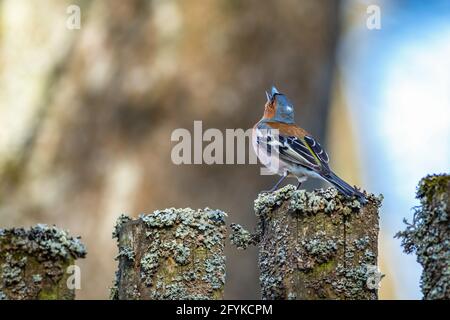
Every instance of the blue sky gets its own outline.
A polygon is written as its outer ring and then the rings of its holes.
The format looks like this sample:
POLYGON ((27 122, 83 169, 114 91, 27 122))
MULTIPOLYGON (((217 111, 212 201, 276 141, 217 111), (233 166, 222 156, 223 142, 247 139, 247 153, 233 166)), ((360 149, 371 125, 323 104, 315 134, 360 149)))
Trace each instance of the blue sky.
MULTIPOLYGON (((364 165, 364 182, 373 193, 383 193, 385 197, 381 214, 381 227, 384 233, 380 250, 387 252, 398 298, 421 298, 419 283, 421 268, 415 261, 415 256, 406 256, 402 251, 399 240, 391 237, 398 231, 404 229, 403 218, 412 219, 412 208, 419 203, 414 197, 416 185, 421 178, 429 173, 449 172, 450 164, 450 1, 391 1, 378 3, 381 10, 381 30, 367 30, 364 17, 355 24, 345 36, 341 46, 339 64, 344 77, 347 99, 360 139, 364 165)), ((360 0, 360 5, 370 4, 360 0)))

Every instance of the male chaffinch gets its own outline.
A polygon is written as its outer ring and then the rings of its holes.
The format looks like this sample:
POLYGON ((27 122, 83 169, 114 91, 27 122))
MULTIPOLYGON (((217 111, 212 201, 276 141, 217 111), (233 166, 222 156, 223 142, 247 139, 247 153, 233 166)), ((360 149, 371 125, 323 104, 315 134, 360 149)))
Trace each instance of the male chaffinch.
POLYGON ((297 189, 300 187, 302 182, 306 181, 308 177, 312 177, 324 179, 333 185, 342 193, 347 197, 351 197, 355 196, 359 201, 365 203, 366 201, 364 194, 348 184, 331 171, 329 167, 329 158, 326 152, 317 141, 305 130, 301 128, 294 123, 294 109, 292 104, 285 95, 281 93, 274 87, 272 87, 271 93, 266 92, 267 100, 262 118, 253 128, 252 142, 259 159, 272 172, 283 176, 269 192, 276 190, 283 180, 287 177, 295 177, 298 181, 297 189))

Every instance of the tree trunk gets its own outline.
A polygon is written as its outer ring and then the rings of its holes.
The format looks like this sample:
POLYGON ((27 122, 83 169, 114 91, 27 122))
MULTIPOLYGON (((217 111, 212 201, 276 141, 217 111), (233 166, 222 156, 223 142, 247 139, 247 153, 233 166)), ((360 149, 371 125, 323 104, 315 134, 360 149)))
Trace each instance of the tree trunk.
POLYGON ((132 221, 124 215, 119 218, 114 235, 118 240, 119 252, 119 269, 116 275, 116 284, 111 293, 112 299, 149 299, 153 300, 166 299, 222 299, 225 280, 225 267, 224 244, 226 236, 225 215, 222 211, 208 209, 195 211, 191 209, 172 209, 161 210, 132 221))
POLYGON ((450 299, 450 225, 449 221, 450 209, 450 175, 434 175, 428 176, 420 181, 416 197, 421 201, 421 206, 417 208, 414 217, 413 223, 409 224, 406 220, 407 227, 405 231, 397 233, 396 237, 402 238, 402 244, 406 253, 416 252, 417 256, 417 261, 422 265, 423 269, 421 280, 421 287, 424 299, 430 300, 439 299, 450 299))
POLYGON ((27 230, 21 228, 5 229, 0 229, 0 300, 5 299, 17 300, 32 299, 45 300, 49 299, 68 300, 75 298, 75 287, 71 285, 71 272, 68 266, 73 266, 76 258, 83 258, 86 254, 84 246, 77 238, 69 237, 67 233, 56 228, 43 225, 38 225, 27 230))
MULTIPOLYGON (((260 281, 263 299, 377 299, 377 292, 380 276, 377 266, 378 210, 382 200, 372 195, 368 196, 368 203, 362 207, 357 200, 344 200, 333 187, 326 190, 319 189, 313 192, 307 192, 303 190, 296 191, 294 186, 289 185, 272 193, 262 193, 255 202, 255 211, 260 220, 257 235, 252 237, 242 232, 251 243, 259 242, 260 281)), ((245 243, 242 237, 234 235, 232 240, 235 244, 238 238, 245 243)), ((240 229, 234 225, 235 230, 240 229)), ((241 243, 240 247, 246 247, 241 243)))

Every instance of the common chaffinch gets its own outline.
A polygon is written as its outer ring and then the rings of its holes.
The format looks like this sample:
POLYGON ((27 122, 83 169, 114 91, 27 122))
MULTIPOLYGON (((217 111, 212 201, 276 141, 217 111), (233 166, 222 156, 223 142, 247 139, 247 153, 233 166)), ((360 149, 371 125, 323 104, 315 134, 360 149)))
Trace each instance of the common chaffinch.
POLYGON ((336 174, 332 172, 329 166, 329 158, 327 153, 318 142, 305 130, 298 126, 294 122, 294 109, 293 105, 284 94, 280 93, 275 87, 272 87, 271 93, 266 92, 267 100, 262 119, 254 126, 253 130, 252 141, 257 155, 260 160, 272 173, 276 173, 282 177, 269 192, 276 190, 283 180, 287 177, 295 177, 298 181, 297 190, 308 177, 321 178, 335 186, 339 191, 347 197, 351 197, 355 196, 359 201, 365 203, 366 201, 364 194, 341 179, 336 174))

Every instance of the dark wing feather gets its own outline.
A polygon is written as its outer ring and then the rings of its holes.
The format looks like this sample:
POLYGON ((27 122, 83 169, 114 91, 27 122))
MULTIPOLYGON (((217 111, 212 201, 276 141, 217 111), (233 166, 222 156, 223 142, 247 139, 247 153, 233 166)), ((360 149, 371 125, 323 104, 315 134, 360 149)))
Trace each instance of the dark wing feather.
POLYGON ((318 142, 314 140, 311 136, 305 136, 304 139, 294 136, 279 135, 275 136, 271 130, 267 130, 265 135, 257 138, 257 143, 261 145, 263 144, 267 152, 271 154, 278 151, 280 159, 281 160, 292 162, 317 171, 329 171, 328 163, 329 159, 327 154, 323 149, 318 142))
POLYGON ((320 161, 322 165, 328 168, 329 158, 328 154, 326 152, 320 144, 313 137, 309 136, 305 136, 304 139, 305 141, 312 150, 316 156, 320 161))
POLYGON ((292 158, 293 162, 297 162, 297 163, 305 165, 309 167, 317 167, 318 163, 316 159, 309 149, 302 140, 296 137, 290 136, 284 137, 286 136, 280 136, 280 141, 282 145, 280 148, 280 153, 285 156, 292 158))

